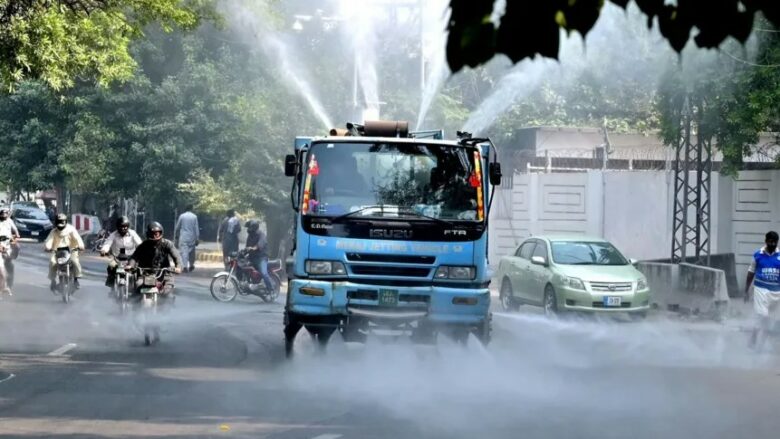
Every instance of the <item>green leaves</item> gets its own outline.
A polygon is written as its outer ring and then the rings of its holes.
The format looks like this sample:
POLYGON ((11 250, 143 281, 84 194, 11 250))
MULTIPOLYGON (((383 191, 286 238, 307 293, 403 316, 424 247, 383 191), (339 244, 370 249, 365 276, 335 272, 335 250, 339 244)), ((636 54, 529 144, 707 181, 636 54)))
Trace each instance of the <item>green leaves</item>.
POLYGON ((188 1, 182 0, 115 0, 95 1, 77 0, 61 1, 31 0, 24 2, 6 0, 0 2, 0 86, 6 90, 11 90, 24 79, 38 79, 56 91, 73 87, 79 78, 95 78, 98 83, 105 86, 115 81, 125 81, 132 76, 136 64, 129 52, 130 41, 143 35, 143 27, 157 21, 167 32, 177 28, 194 29, 203 18, 215 18, 212 2, 207 0, 188 1))

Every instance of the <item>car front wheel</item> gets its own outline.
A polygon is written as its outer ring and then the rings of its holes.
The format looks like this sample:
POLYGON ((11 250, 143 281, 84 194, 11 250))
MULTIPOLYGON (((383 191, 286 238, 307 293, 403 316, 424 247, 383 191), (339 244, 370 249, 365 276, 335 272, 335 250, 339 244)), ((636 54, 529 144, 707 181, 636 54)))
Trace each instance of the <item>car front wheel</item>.
POLYGON ((557 299, 554 288, 549 284, 545 287, 544 300, 544 309, 545 315, 549 317, 555 317, 558 313, 557 299))
POLYGON ((508 279, 504 279, 501 285, 500 296, 500 300, 502 307, 503 311, 516 311, 519 307, 517 303, 513 299, 513 292, 511 284, 508 279))

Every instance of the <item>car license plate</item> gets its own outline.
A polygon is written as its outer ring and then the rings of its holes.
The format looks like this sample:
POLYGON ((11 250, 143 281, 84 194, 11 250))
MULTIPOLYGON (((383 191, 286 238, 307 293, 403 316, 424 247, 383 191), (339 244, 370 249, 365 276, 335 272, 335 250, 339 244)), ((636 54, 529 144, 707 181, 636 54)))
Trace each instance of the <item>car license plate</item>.
POLYGON ((379 306, 398 306, 398 292, 395 290, 391 290, 383 289, 379 291, 379 306))
POLYGON ((603 302, 605 307, 620 307, 622 302, 621 301, 621 297, 619 296, 608 296, 603 298, 603 302))
POLYGON ((37 231, 32 231, 31 234, 31 236, 39 236, 39 232, 37 231))

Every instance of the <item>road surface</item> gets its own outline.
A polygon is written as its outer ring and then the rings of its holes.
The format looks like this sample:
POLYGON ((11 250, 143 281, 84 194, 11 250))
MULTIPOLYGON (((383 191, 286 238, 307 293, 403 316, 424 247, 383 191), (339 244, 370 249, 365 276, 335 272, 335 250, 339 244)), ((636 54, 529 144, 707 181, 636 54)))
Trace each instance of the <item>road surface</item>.
MULTIPOLYGON (((437 346, 418 346, 377 336, 364 345, 343 343, 336 337, 326 353, 319 353, 308 337, 299 337, 293 361, 284 360, 281 328, 283 295, 275 305, 249 299, 227 304, 215 303, 208 294, 208 278, 180 276, 177 280, 178 299, 158 345, 146 347, 132 323, 118 314, 98 276, 88 275, 71 304, 65 305, 49 291, 45 277, 46 256, 28 248, 17 262, 17 283, 13 297, 0 300, 0 438, 135 438, 272 438, 276 439, 431 438, 777 438, 780 430, 780 362, 774 354, 754 355, 744 347, 745 335, 735 323, 723 325, 685 322, 656 315, 641 323, 626 321, 551 321, 528 309, 512 314, 496 312, 494 341, 486 350, 472 340, 465 347, 442 339, 437 346)), ((102 262, 84 258, 88 272, 102 273, 102 262)))

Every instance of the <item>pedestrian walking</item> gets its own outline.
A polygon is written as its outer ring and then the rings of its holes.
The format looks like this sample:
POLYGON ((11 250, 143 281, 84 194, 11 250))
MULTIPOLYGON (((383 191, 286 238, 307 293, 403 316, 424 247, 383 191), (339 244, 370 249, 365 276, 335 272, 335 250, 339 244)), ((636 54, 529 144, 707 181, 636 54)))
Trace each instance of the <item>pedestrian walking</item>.
POLYGON ((223 256, 223 260, 227 267, 228 256, 239 251, 239 234, 241 230, 240 220, 236 214, 235 209, 231 209, 226 212, 226 217, 221 224, 218 233, 218 242, 221 243, 223 256))
POLYGON ((199 228, 198 219, 195 213, 193 213, 193 205, 188 205, 183 213, 179 217, 176 224, 174 232, 174 241, 181 255, 183 272, 192 272, 195 268, 196 248, 199 243, 199 228))
POLYGON ((753 307, 756 319, 749 343, 751 347, 757 347, 757 340, 760 331, 768 331, 772 316, 777 313, 778 308, 780 308, 780 253, 777 248, 778 242, 778 233, 771 231, 765 235, 765 245, 755 253, 747 275, 745 295, 745 302, 750 301, 750 288, 753 283, 753 307))

